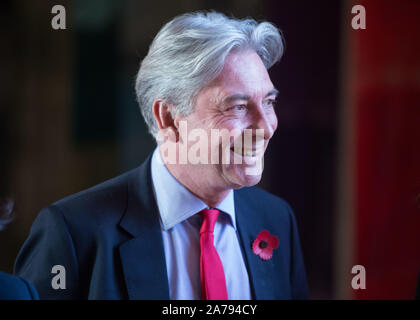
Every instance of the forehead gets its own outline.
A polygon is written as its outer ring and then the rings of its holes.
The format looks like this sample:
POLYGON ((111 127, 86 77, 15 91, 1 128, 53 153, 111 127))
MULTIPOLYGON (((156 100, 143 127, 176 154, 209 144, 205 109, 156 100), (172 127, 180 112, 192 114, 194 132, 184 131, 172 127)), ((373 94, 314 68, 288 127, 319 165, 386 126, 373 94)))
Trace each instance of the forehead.
POLYGON ((244 51, 230 53, 227 57, 223 68, 219 76, 215 80, 214 85, 218 87, 227 94, 234 94, 238 92, 252 96, 261 94, 264 95, 274 88, 266 69, 260 57, 253 51, 248 50, 244 51))

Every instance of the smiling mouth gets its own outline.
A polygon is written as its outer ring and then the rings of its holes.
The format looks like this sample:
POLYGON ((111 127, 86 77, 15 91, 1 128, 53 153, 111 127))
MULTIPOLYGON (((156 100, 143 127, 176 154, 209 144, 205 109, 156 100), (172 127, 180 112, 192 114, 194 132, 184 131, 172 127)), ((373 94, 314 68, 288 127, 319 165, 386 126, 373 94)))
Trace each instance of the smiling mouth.
POLYGON ((240 150, 235 150, 234 146, 229 149, 234 153, 243 157, 255 157, 263 152, 263 148, 252 149, 242 148, 236 148, 240 150))

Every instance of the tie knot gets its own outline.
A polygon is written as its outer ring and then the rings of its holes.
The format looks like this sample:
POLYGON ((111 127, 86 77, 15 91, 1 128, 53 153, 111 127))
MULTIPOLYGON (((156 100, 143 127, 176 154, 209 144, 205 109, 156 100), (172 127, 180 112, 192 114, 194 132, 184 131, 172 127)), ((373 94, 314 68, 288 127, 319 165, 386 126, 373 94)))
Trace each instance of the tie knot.
POLYGON ((198 213, 202 216, 202 225, 200 231, 200 233, 207 232, 213 233, 215 224, 217 220, 219 214, 219 210, 215 209, 204 209, 198 213))

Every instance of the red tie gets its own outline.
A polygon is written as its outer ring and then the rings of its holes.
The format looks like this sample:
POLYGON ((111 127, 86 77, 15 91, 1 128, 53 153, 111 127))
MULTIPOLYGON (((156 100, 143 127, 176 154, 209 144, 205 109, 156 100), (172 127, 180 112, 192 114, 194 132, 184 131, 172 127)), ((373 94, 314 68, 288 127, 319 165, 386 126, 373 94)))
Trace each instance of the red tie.
POLYGON ((204 209, 199 213, 202 217, 202 225, 200 231, 200 245, 201 253, 200 264, 201 286, 202 300, 227 300, 228 298, 225 277, 222 263, 214 245, 214 235, 213 233, 215 224, 219 214, 219 210, 215 209, 204 209))

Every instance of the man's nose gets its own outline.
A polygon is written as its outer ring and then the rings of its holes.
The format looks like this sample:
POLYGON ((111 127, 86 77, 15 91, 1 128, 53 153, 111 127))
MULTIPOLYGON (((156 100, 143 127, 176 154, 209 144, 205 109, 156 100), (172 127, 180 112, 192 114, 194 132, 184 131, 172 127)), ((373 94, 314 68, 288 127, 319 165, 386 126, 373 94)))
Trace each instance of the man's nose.
POLYGON ((265 140, 266 140, 270 139, 273 135, 276 129, 277 119, 275 113, 271 111, 266 109, 263 105, 258 105, 255 111, 253 120, 254 126, 252 126, 256 129, 263 129, 264 135, 263 135, 265 140))

